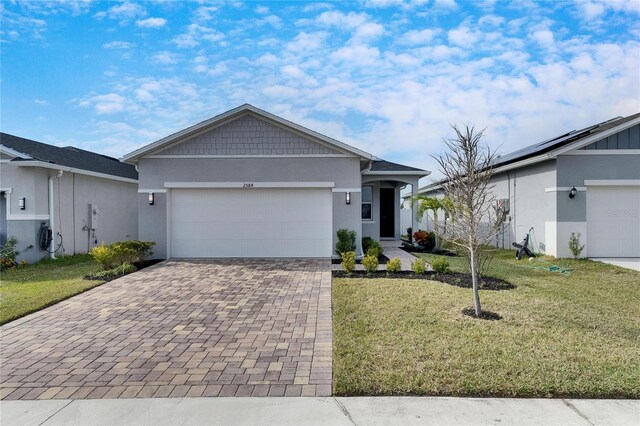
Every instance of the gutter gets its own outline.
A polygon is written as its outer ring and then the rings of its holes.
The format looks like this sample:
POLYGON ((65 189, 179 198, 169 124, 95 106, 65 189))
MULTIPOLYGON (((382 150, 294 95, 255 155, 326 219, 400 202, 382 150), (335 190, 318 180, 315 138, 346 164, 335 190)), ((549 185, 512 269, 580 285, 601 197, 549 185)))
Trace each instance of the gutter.
POLYGON ((54 178, 58 179, 58 185, 60 184, 59 179, 63 175, 63 171, 59 170, 57 174, 48 178, 49 188, 48 198, 49 204, 49 219, 52 237, 50 244, 49 250, 50 258, 55 260, 55 239, 56 235, 55 226, 55 216, 54 187, 53 180, 54 178))
POLYGON ((138 180, 136 179, 127 178, 109 174, 96 172, 60 165, 53 163, 49 163, 41 161, 12 161, 7 164, 15 165, 22 167, 40 167, 60 171, 90 176, 100 178, 136 184, 138 184, 138 180))

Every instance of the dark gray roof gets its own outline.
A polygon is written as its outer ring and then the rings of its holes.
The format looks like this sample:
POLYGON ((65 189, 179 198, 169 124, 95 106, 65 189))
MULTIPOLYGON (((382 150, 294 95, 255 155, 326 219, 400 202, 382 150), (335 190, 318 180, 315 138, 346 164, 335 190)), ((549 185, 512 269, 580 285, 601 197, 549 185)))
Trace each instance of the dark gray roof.
POLYGON ((578 130, 575 130, 542 142, 526 147, 503 156, 499 156, 493 166, 501 166, 532 157, 548 152, 587 137, 595 135, 640 117, 640 113, 635 114, 627 117, 619 117, 578 130))
POLYGON ((422 172, 429 173, 424 170, 391 162, 383 160, 374 160, 371 167, 370 171, 375 172, 422 172))
MULTIPOLYGON (((627 117, 617 117, 579 130, 575 130, 542 142, 526 147, 503 156, 499 156, 493 166, 494 167, 503 166, 543 154, 569 144, 605 131, 640 117, 640 112, 627 117)), ((442 179, 426 186, 420 189, 421 191, 440 186, 446 180, 442 179)))
POLYGON ((138 174, 134 166, 121 162, 114 158, 73 147, 58 147, 8 134, 6 133, 0 133, 0 144, 13 150, 31 157, 31 159, 15 159, 11 161, 38 161, 65 166, 78 169, 100 173, 131 179, 138 179, 138 174))

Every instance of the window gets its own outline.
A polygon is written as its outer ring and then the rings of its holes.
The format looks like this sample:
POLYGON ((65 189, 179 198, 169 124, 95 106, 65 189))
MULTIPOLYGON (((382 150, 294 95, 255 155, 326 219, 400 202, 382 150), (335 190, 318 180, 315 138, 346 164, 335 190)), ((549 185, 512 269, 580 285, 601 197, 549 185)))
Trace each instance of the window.
POLYGON ((361 218, 364 220, 372 220, 372 186, 363 186, 362 189, 362 214, 361 218))

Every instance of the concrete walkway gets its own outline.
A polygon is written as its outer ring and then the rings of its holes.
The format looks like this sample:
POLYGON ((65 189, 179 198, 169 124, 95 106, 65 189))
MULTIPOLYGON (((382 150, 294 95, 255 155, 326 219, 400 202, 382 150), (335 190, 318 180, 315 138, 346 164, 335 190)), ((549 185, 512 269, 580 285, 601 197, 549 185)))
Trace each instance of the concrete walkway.
POLYGON ((0 401, 0 422, 3 426, 56 425, 302 425, 389 425, 394 424, 413 425, 562 425, 640 425, 640 400, 599 400, 463 398, 435 397, 285 398, 267 398, 180 398, 76 400, 0 401))

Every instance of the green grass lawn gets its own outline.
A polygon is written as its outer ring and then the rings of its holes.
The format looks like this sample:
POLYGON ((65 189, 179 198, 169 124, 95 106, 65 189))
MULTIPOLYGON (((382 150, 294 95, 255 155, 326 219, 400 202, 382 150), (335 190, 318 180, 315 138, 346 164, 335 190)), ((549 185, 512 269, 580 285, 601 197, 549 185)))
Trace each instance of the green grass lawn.
MULTIPOLYGON (((527 260, 515 261, 512 251, 499 251, 489 274, 515 283, 519 288, 506 291, 480 291, 484 309, 496 312, 504 317, 499 321, 486 321, 463 316, 460 310, 473 305, 471 290, 425 280, 355 279, 333 279, 334 361, 334 392, 338 395, 399 395, 403 394, 541 397, 640 397, 640 273, 596 262, 581 260, 558 260, 573 269, 571 276, 531 269, 527 260)), ((449 259, 453 270, 464 271, 464 259, 449 259)))
POLYGON ((94 272, 101 267, 87 255, 77 255, 60 258, 54 261, 47 259, 24 268, 14 268, 0 273, 0 324, 6 323, 92 288, 103 283, 103 281, 91 281, 82 279, 86 275, 94 272))

